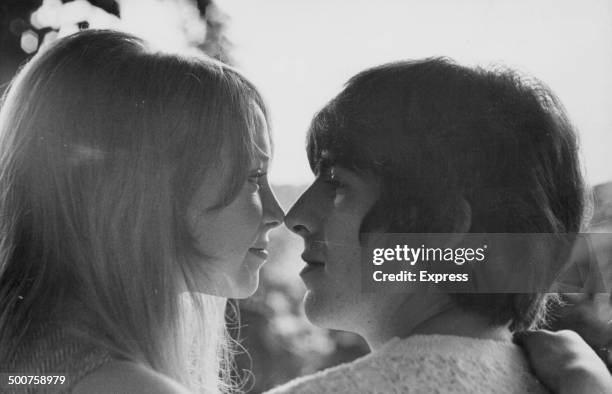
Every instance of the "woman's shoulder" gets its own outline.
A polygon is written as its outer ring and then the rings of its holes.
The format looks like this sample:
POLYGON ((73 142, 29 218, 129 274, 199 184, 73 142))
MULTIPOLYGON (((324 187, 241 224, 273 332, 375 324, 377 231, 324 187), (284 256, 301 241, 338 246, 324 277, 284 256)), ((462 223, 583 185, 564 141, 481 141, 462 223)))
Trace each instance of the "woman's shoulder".
POLYGON ((83 378, 73 387, 72 392, 76 394, 111 394, 133 393, 138 392, 156 394, 180 394, 189 393, 189 391, 177 382, 153 370, 135 362, 119 360, 113 360, 106 363, 94 371, 83 378))
POLYGON ((10 364, 12 370, 35 375, 62 375, 66 377, 66 381, 62 386, 65 391, 77 393, 131 393, 135 392, 158 393, 187 393, 188 391, 169 378, 135 362, 117 358, 113 353, 99 343, 95 342, 81 331, 75 330, 68 324, 63 325, 55 322, 45 322, 36 326, 29 335, 23 346, 17 351, 10 364))
POLYGON ((538 393, 545 392, 543 388, 530 373, 526 361, 519 348, 510 343, 461 337, 445 336, 414 336, 404 339, 394 339, 378 350, 357 360, 292 381, 269 392, 268 394, 301 393, 403 392, 407 393, 436 391, 464 393, 538 393))

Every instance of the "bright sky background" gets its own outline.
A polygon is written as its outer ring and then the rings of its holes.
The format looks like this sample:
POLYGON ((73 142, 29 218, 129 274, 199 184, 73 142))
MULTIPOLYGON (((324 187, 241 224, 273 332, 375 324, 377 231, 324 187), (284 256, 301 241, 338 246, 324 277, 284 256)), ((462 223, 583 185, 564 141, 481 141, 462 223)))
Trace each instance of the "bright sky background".
POLYGON ((262 90, 272 112, 276 149, 271 178, 274 183, 302 184, 312 180, 304 153, 304 138, 311 116, 339 91, 349 77, 367 67, 394 60, 445 55, 467 65, 504 64, 535 76, 549 85, 565 105, 570 117, 579 130, 588 180, 593 184, 612 180, 612 165, 609 157, 612 153, 612 0, 430 0, 426 1, 384 0, 377 1, 351 0, 216 0, 219 7, 229 15, 228 34, 234 45, 233 54, 240 69, 262 90))

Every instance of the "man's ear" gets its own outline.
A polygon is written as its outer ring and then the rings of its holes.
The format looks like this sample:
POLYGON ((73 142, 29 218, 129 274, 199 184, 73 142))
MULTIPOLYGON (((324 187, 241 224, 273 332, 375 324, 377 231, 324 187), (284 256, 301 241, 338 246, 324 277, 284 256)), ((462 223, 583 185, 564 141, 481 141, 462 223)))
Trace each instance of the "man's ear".
POLYGON ((461 196, 458 199, 453 232, 456 233, 468 233, 471 228, 472 220, 472 213, 471 206, 466 199, 461 196))
POLYGON ((470 231, 472 223, 472 214, 471 205, 462 196, 457 199, 456 204, 455 214, 452 232, 449 239, 449 247, 454 247, 461 243, 464 238, 466 233, 470 231))

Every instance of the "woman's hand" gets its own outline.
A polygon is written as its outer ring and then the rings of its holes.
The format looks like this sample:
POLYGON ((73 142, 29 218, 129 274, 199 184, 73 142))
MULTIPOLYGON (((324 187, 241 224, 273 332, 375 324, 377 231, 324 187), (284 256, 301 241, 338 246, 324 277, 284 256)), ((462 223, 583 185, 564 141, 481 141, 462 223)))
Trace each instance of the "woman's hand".
POLYGON ((612 377, 605 365, 597 355, 577 333, 569 330, 554 332, 543 330, 519 333, 515 335, 515 341, 524 347, 527 353, 533 369, 537 377, 551 390, 555 393, 566 394, 581 394, 585 393, 602 394, 612 394, 612 377))

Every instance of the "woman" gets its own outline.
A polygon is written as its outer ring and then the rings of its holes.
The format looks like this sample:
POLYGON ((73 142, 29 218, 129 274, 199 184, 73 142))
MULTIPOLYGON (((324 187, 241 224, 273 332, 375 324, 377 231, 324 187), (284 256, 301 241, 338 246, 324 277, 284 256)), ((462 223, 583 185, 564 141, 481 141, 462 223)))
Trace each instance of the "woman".
MULTIPOLYGON (((258 272, 267 258, 267 233, 283 221, 283 213, 271 190, 266 175, 271 146, 265 107, 255 87, 233 69, 207 58, 153 52, 138 38, 112 31, 86 31, 60 41, 24 66, 8 91, 0 115, 0 234, 0 372, 18 375, 62 375, 62 380, 52 388, 76 392, 223 392, 230 389, 228 340, 224 323, 226 297, 241 298, 251 295, 258 286, 258 272)), ((37 391, 50 386, 29 386, 37 391)))
MULTIPOLYGON (((303 279, 306 285, 305 310, 309 320, 318 326, 355 332, 363 336, 374 352, 356 361, 280 387, 273 393, 348 392, 543 392, 544 387, 534 378, 520 349, 512 344, 512 331, 522 331, 536 326, 543 318, 549 295, 534 292, 521 294, 451 294, 414 289, 408 294, 359 291, 361 250, 369 241, 368 233, 574 233, 580 231, 584 201, 584 186, 578 162, 576 136, 560 104, 550 91, 537 82, 524 80, 511 71, 490 71, 462 67, 442 58, 389 64, 364 71, 351 79, 343 90, 314 117, 308 136, 308 158, 316 178, 287 214, 286 225, 305 240, 303 279)), ((568 257, 557 251, 553 259, 539 262, 533 271, 557 272, 563 267, 548 262, 563 261, 568 257)))

